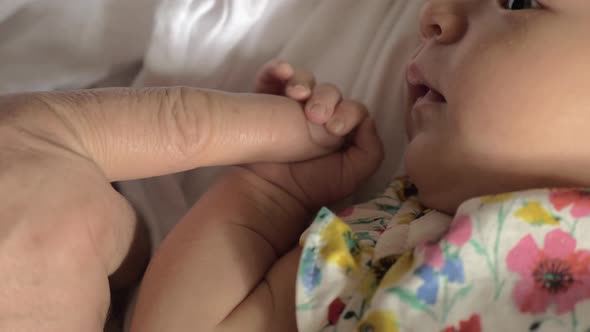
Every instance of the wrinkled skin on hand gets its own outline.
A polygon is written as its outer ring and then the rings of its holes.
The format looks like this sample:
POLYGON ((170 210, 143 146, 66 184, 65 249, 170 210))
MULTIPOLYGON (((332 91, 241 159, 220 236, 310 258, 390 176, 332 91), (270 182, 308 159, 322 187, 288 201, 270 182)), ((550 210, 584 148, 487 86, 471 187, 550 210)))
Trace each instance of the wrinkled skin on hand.
MULTIPOLYGON (((203 166, 255 162, 279 162, 306 159, 324 154, 338 147, 339 141, 322 144, 312 138, 300 103, 279 96, 239 95, 185 88, 137 89, 113 89, 0 96, 0 276, 0 331, 102 331, 109 306, 109 276, 116 272, 120 278, 110 278, 120 284, 133 280, 141 270, 141 266, 122 266, 138 230, 135 212, 125 199, 110 186, 112 181, 161 175, 203 166)), ((145 252, 148 247, 139 245, 145 252)))

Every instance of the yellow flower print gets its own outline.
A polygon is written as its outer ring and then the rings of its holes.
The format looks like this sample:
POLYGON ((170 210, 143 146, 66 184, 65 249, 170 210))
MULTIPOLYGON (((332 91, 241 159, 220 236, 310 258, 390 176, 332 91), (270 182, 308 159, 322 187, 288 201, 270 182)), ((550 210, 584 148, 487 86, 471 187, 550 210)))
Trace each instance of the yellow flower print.
POLYGON ((522 219, 527 222, 534 225, 559 225, 559 220, 554 217, 548 210, 543 207, 541 203, 537 201, 532 201, 534 202, 529 202, 523 207, 517 211, 516 210, 515 216, 522 219))
POLYGON ((407 272, 411 270, 414 264, 414 257, 412 251, 408 251, 396 261, 394 265, 388 270, 379 285, 380 288, 390 288, 394 286, 405 276, 407 272))
POLYGON ((405 177, 400 177, 394 180, 390 185, 394 192, 397 199, 401 201, 405 201, 412 196, 416 196, 417 190, 414 184, 410 181, 408 177, 404 176, 405 177))
POLYGON ((373 267, 369 270, 363 278, 359 286, 358 291, 368 303, 371 301, 378 287, 379 288, 389 288, 395 286, 401 279, 412 267, 414 261, 412 251, 409 251, 399 258, 392 256, 373 263, 373 267))
POLYGON ((481 201, 482 204, 492 204, 505 202, 513 197, 513 193, 508 193, 504 194, 492 195, 482 197, 480 201, 481 201))
POLYGON ((386 311, 374 311, 365 316, 367 317, 361 321, 356 328, 356 332, 398 332, 397 321, 396 316, 392 312, 386 311))
POLYGON ((423 208, 421 204, 414 197, 405 201, 402 206, 398 214, 394 216, 393 222, 397 225, 407 225, 421 217, 426 214, 427 210, 423 208))
POLYGON ((396 225, 407 225, 409 224, 416 219, 416 214, 412 212, 408 212, 408 213, 401 214, 395 219, 398 221, 396 225))
POLYGON ((320 255, 324 261, 337 265, 346 270, 357 270, 361 255, 361 251, 358 243, 358 239, 356 235, 347 224, 343 222, 340 218, 334 217, 321 232, 321 239, 324 244, 320 250, 320 255))
POLYGON ((373 295, 374 295, 377 288, 377 283, 378 283, 376 270, 370 269, 363 278, 358 288, 358 292, 368 304, 372 299, 373 295))

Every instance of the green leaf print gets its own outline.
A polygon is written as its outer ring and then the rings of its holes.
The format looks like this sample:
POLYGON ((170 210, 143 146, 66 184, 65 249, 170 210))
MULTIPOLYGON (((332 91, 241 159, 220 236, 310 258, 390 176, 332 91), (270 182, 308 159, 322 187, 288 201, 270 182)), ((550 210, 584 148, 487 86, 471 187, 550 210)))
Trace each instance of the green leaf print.
POLYGON ((576 332, 579 322, 576 313, 576 308, 574 307, 571 313, 571 330, 572 332, 576 332))
POLYGON ((453 295, 448 305, 444 310, 443 317, 443 321, 445 321, 446 322, 448 315, 452 310, 452 309, 458 300, 460 298, 464 297, 468 295, 472 289, 473 285, 469 285, 462 288, 453 295))
POLYGON ((475 239, 471 239, 469 243, 470 243, 477 253, 485 257, 485 260, 489 270, 492 272, 494 279, 495 284, 496 294, 495 298, 497 299, 503 287, 504 281, 499 282, 497 279, 498 275, 496 272, 497 267, 494 264, 489 254, 485 248, 480 244, 480 242, 475 239))
POLYGON ((415 309, 423 312, 429 315, 433 320, 437 320, 436 314, 428 307, 428 305, 419 300, 414 294, 404 289, 400 288, 392 288, 387 290, 388 293, 398 296, 401 301, 415 309))
POLYGON ((485 256, 487 256, 487 252, 486 251, 483 247, 477 240, 471 238, 470 243, 478 254, 485 256))
POLYGON ((363 231, 365 232, 360 232, 356 233, 357 239, 360 241, 369 241, 373 242, 374 245, 376 242, 375 238, 368 233, 369 232, 363 231))
POLYGON ((581 219, 575 219, 570 229, 570 233, 573 237, 576 230, 577 226, 580 220, 581 219))
POLYGON ((497 228, 494 241, 493 242, 493 246, 489 251, 485 248, 486 243, 481 243, 480 241, 486 239, 482 237, 481 230, 481 220, 475 219, 474 222, 476 226, 477 232, 481 240, 479 241, 474 238, 470 240, 470 243, 477 253, 485 257, 486 263, 493 277, 495 286, 495 299, 497 302, 505 284, 505 279, 500 279, 499 266, 499 250, 501 243, 502 235, 506 219, 509 215, 516 201, 512 200, 508 206, 501 204, 498 212, 496 224, 497 224, 497 228))
POLYGON ((379 210, 393 215, 394 214, 399 211, 400 207, 399 206, 395 206, 393 205, 376 203, 376 205, 379 210))
POLYGON ((311 303, 303 303, 305 304, 300 304, 296 306, 296 310, 299 311, 310 311, 315 309, 315 306, 311 303))
POLYGON ((371 218, 362 218, 358 220, 350 222, 348 223, 351 225, 362 225, 369 224, 377 222, 378 223, 382 222, 385 219, 382 217, 373 217, 371 218))
POLYGON ((348 231, 344 233, 344 240, 350 253, 354 256, 356 256, 360 253, 360 249, 358 241, 356 237, 352 232, 348 231))

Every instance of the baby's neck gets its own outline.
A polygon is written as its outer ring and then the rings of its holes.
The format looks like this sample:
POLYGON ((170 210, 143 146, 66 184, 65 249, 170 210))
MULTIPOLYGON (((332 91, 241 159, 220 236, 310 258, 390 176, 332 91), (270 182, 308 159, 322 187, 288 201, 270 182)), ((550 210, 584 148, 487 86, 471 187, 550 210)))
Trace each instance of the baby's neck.
POLYGON ((492 184, 477 186, 460 186, 445 188, 441 188, 433 195, 422 195, 419 189, 418 194, 421 203, 426 207, 450 214, 454 215, 461 204, 468 200, 473 198, 519 192, 536 189, 557 188, 590 188, 590 169, 586 168, 575 172, 565 173, 549 176, 532 177, 532 176, 513 178, 505 178, 504 181, 498 181, 492 184))

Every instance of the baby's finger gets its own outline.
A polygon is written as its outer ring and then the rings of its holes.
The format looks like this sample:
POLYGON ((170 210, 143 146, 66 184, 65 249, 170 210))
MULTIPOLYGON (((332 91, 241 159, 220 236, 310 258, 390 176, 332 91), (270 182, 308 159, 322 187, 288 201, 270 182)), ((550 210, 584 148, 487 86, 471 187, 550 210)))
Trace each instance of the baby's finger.
POLYGON ((353 144, 344 152, 347 157, 345 159, 350 163, 343 171, 352 173, 343 177, 353 182, 348 184, 353 188, 364 181, 377 170, 384 157, 384 149, 383 144, 378 134, 374 120, 370 117, 366 116, 359 125, 353 139, 353 144))
POLYGON ((344 136, 348 134, 364 120, 368 115, 368 109, 361 103, 350 100, 345 100, 337 106, 333 116, 328 121, 325 125, 326 128, 329 133, 336 136, 344 136))
POLYGON ((331 84, 320 84, 315 87, 312 95, 305 105, 305 112, 307 117, 310 122, 318 124, 325 124, 332 116, 337 104, 341 101, 342 97, 341 93, 337 87, 331 84))
POLYGON ((280 95, 284 93, 285 86, 286 82, 292 78, 294 74, 294 70, 292 66, 283 60, 276 59, 267 63, 261 68, 256 77, 256 85, 254 91, 260 93, 280 95))
POLYGON ((288 97, 298 101, 304 101, 308 99, 311 95, 312 91, 315 86, 315 78, 313 74, 309 71, 297 69, 294 73, 290 79, 285 90, 285 95, 288 97))

